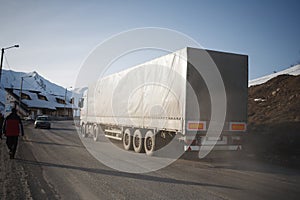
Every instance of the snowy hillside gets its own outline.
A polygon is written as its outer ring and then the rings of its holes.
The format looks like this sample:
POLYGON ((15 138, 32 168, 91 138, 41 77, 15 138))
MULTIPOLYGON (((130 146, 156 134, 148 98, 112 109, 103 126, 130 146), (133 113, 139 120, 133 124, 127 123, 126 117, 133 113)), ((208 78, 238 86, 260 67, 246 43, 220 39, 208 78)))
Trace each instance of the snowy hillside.
POLYGON ((278 76, 279 75, 285 74, 294 75, 299 75, 300 73, 300 66, 299 64, 294 66, 279 72, 278 72, 265 76, 255 79, 249 81, 248 85, 249 87, 251 86, 258 85, 264 83, 273 78, 278 76))
MULTIPOLYGON (((2 107, 4 103, 5 105, 5 92, 4 88, 9 88, 20 89, 21 81, 21 77, 24 77, 23 82, 23 90, 29 90, 40 91, 44 93, 51 94, 59 95, 64 97, 65 95, 65 88, 64 88, 49 81, 34 71, 34 72, 27 73, 21 72, 17 72, 10 70, 2 70, 1 82, 0 95, 0 102, 2 103, 2 107)), ((72 96, 76 96, 74 100, 78 99, 76 97, 81 95, 79 95, 68 91, 67 93, 67 97, 69 100, 72 96)), ((1 110, 1 106, 0 104, 0 108, 1 110)))

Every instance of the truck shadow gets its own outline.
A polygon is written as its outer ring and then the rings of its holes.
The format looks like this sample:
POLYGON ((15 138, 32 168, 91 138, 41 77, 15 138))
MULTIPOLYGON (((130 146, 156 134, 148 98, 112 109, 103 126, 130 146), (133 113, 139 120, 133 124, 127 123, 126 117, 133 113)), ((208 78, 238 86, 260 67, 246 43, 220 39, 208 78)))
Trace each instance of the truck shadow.
POLYGON ((52 163, 35 161, 16 158, 16 161, 20 162, 21 164, 30 165, 35 165, 44 167, 48 167, 59 168, 77 170, 90 173, 94 173, 104 175, 111 176, 128 178, 135 179, 150 181, 165 183, 179 184, 182 185, 202 186, 207 187, 215 187, 228 189, 241 190, 240 188, 233 187, 229 186, 213 184, 195 182, 191 181, 187 181, 175 179, 170 178, 158 177, 142 174, 136 174, 130 173, 111 170, 100 169, 92 168, 87 168, 75 166, 60 164, 56 164, 52 163))

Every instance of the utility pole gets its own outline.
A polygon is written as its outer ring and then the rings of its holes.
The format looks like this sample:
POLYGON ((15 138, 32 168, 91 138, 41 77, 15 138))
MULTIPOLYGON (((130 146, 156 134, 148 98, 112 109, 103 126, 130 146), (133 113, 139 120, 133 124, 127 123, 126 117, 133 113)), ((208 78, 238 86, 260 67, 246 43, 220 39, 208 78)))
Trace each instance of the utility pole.
POLYGON ((67 87, 65 90, 65 95, 64 102, 65 100, 64 105, 64 115, 66 112, 66 101, 67 91, 67 87))
POLYGON ((19 113, 21 116, 21 107, 22 97, 22 93, 23 83, 24 77, 21 77, 21 82, 19 96, 19 107, 18 111, 19 109, 19 113))
POLYGON ((19 113, 21 116, 21 110, 22 96, 23 84, 24 78, 28 78, 33 76, 31 75, 27 76, 22 76, 21 79, 20 89, 19 96, 19 113))
MULTIPOLYGON (((66 109, 67 99, 67 90, 68 88, 66 87, 65 91, 65 95, 64 102, 65 100, 64 105, 64 113, 66 113, 66 109)), ((67 114, 67 118, 69 115, 69 111, 67 114)), ((69 87, 70 88, 73 88, 71 87, 73 86, 69 87)))
POLYGON ((1 80, 2 68, 3 62, 4 52, 4 48, 2 48, 1 51, 1 57, 0 70, 0 82, 1 84, 1 80))

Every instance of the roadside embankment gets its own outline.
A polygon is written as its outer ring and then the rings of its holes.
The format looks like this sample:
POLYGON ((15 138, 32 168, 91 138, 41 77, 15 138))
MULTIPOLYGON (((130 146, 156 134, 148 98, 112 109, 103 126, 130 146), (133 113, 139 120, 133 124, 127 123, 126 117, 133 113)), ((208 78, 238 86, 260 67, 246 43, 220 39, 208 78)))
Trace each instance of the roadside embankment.
POLYGON ((18 158, 14 159, 9 159, 8 150, 7 150, 5 142, 5 138, 1 140, 0 141, 0 198, 1 200, 22 199, 32 199, 27 180, 27 176, 24 169, 22 165, 21 165, 17 162, 18 158))

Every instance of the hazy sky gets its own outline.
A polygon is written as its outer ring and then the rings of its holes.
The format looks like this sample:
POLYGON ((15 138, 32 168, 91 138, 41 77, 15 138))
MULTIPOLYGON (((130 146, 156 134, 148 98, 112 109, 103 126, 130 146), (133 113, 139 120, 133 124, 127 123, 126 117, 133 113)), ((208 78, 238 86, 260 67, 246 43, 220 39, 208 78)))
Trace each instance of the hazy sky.
POLYGON ((150 27, 159 27, 171 29, 181 32, 193 38, 205 48, 249 55, 249 78, 253 79, 288 67, 293 64, 300 62, 300 5, 299 1, 232 1, 228 0, 210 1, 177 1, 173 0, 145 1, 59 1, 0 0, 0 48, 20 44, 20 49, 8 49, 5 53, 7 60, 4 64, 4 69, 29 72, 36 71, 50 80, 65 87, 72 86, 83 61, 95 47, 106 39, 120 32, 135 28, 150 27))

